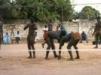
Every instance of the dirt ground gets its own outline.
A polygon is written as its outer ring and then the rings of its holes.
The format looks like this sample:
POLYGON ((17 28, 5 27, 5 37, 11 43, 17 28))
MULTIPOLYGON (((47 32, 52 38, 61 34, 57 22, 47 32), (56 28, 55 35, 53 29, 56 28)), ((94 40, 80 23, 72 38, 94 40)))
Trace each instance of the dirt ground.
MULTIPOLYGON (((37 51, 36 54, 36 59, 29 59, 27 58, 28 54, 28 52, 26 44, 22 44, 16 45, 18 44, 8 45, 2 45, 2 49, 0 51, 0 75, 101 75, 101 46, 99 46, 99 49, 95 49, 93 48, 94 46, 90 43, 86 44, 84 43, 85 44, 80 44, 78 45, 79 49, 80 50, 84 49, 87 51, 80 51, 80 55, 81 59, 72 61, 69 61, 69 55, 67 51, 62 52, 62 59, 60 60, 54 58, 52 52, 51 52, 48 60, 46 60, 44 59, 45 55, 45 52, 42 50, 46 50, 44 49, 46 48, 42 49, 41 44, 39 44, 39 43, 35 45, 36 51, 37 51)), ((62 50, 66 48, 66 45, 65 45, 62 50)), ((75 57, 75 54, 73 51, 74 55, 75 57)), ((58 48, 58 45, 57 46, 58 48)))

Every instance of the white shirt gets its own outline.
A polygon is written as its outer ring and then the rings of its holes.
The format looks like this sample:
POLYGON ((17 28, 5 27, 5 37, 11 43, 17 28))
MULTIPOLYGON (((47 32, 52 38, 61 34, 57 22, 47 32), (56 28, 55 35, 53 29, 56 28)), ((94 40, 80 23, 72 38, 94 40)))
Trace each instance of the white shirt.
POLYGON ((48 28, 43 28, 43 31, 48 31, 48 28))
POLYGON ((19 34, 17 34, 16 32, 15 37, 21 37, 19 32, 19 34))

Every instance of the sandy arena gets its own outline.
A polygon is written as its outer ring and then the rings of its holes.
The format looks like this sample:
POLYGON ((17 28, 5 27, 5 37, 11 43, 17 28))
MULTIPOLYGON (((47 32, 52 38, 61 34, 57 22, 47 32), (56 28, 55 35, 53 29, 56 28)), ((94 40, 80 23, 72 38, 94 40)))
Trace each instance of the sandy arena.
MULTIPOLYGON (((99 49, 94 49, 94 47, 91 43, 85 44, 86 43, 77 45, 79 46, 79 50, 82 50, 83 48, 83 51, 80 51, 80 55, 81 59, 72 61, 69 61, 69 55, 67 51, 62 52, 62 59, 60 60, 54 58, 52 52, 50 53, 49 58, 50 59, 46 60, 44 59, 45 55, 45 52, 42 50, 46 50, 44 49, 46 48, 42 49, 41 44, 38 44, 38 42, 35 46, 37 52, 36 53, 36 59, 29 59, 27 58, 28 54, 28 52, 26 44, 22 44, 16 45, 18 44, 10 45, 2 45, 2 49, 0 51, 0 75, 101 75, 101 46, 99 46, 99 49)), ((62 50, 65 50, 66 46, 67 45, 65 45, 62 50)), ((57 47, 58 49, 58 44, 57 47)), ((75 57, 75 52, 74 55, 75 57)))

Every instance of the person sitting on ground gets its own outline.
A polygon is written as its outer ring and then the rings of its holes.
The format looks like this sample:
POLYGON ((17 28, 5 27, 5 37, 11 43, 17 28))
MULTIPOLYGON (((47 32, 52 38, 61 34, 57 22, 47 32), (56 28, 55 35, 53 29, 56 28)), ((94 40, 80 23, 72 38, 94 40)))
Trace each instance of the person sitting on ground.
POLYGON ((82 41, 86 41, 86 43, 88 43, 87 34, 83 31, 81 34, 81 44, 82 42, 82 41))
POLYGON ((6 33, 3 37, 3 43, 6 44, 10 44, 11 42, 11 38, 8 33, 7 31, 6 33))
POLYGON ((18 30, 15 36, 16 42, 18 44, 19 44, 20 38, 20 32, 18 30))
POLYGON ((36 58, 35 47, 34 48, 35 43, 35 39, 37 35, 37 31, 36 33, 37 27, 35 18, 31 17, 30 19, 30 23, 25 26, 24 29, 24 30, 29 29, 27 37, 27 44, 29 55, 28 59, 29 58, 36 58))

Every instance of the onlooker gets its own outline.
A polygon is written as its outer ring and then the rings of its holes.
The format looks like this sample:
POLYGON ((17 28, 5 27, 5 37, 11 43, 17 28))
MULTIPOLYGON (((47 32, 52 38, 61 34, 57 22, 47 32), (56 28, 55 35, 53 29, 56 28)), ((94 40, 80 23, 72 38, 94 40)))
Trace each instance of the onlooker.
POLYGON ((87 44, 88 42, 87 34, 83 31, 81 34, 81 44, 82 42, 82 41, 86 41, 87 44))
POLYGON ((16 42, 18 45, 19 43, 20 39, 21 35, 20 37, 20 32, 18 30, 15 36, 16 42))
POLYGON ((10 44, 11 42, 11 38, 7 32, 6 32, 4 36, 3 37, 3 43, 6 44, 10 44))

